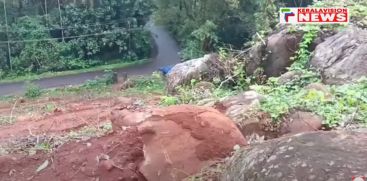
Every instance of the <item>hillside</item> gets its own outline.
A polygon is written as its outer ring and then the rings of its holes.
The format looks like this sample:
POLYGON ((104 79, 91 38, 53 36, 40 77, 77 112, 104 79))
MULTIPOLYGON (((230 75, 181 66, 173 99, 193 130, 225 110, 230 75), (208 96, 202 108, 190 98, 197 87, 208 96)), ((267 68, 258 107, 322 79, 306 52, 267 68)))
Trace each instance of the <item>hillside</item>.
MULTIPOLYGON (((168 30, 182 48, 180 62, 169 58, 178 56, 176 52, 161 52, 170 49, 178 49, 174 43, 163 46, 154 55, 154 61, 175 62, 168 66, 158 65, 152 75, 122 74, 110 69, 104 72, 98 77, 81 84, 50 89, 43 89, 35 82, 27 82, 24 94, 0 98, 0 180, 9 181, 25 180, 46 181, 50 180, 101 181, 117 180, 140 181, 236 181, 249 180, 258 181, 277 180, 281 181, 306 180, 323 181, 361 179, 366 178, 367 144, 367 51, 367 2, 359 0, 333 1, 280 1, 266 0, 256 1, 248 0, 176 1, 156 0, 150 4, 144 17, 152 15, 151 21, 168 30), (350 24, 323 24, 287 25, 278 23, 277 14, 279 7, 347 7, 350 12, 350 24)), ((63 1, 76 16, 70 16, 71 20, 82 14, 92 13, 81 17, 87 19, 108 14, 103 4, 126 8, 122 3, 139 6, 133 11, 120 16, 131 15, 135 18, 144 1, 92 1, 63 1), (86 7, 86 11, 79 11, 81 7, 86 7)), ((52 42, 57 46, 78 41, 100 41, 91 38, 52 42)), ((31 61, 39 55, 34 45, 30 55, 24 54, 24 61, 31 61)), ((26 68, 24 62, 18 62, 23 68, 31 71, 21 76, 39 75, 38 70, 26 68)), ((100 58, 97 53, 78 59, 82 62, 100 58)), ((119 57, 129 57, 130 53, 121 51, 119 57)), ((114 38, 124 42, 123 38, 113 37, 107 41, 116 42, 114 38)), ((160 35, 152 34, 154 40, 159 41, 160 35)), ((136 43, 136 50, 144 48, 136 43)), ((23 52, 14 58, 21 59, 23 52)), ((101 48, 102 53, 112 53, 101 48)), ((49 7, 58 9, 55 3, 49 7)), ((50 63, 45 55, 44 61, 50 63)))

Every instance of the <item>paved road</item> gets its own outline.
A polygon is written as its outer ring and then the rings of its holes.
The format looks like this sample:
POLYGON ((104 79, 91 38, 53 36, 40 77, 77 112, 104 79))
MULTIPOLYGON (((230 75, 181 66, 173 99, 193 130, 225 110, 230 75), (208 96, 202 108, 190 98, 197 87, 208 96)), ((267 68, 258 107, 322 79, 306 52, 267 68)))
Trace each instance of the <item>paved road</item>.
MULTIPOLYGON (((116 70, 120 75, 124 73, 128 73, 128 75, 143 75, 150 74, 158 69, 163 66, 168 65, 172 65, 176 64, 181 61, 178 55, 179 48, 176 42, 170 35, 163 27, 152 25, 148 25, 149 28, 154 38, 155 42, 155 52, 152 58, 150 63, 131 67, 124 68, 116 70)), ((92 80, 99 76, 103 75, 103 71, 97 71, 99 72, 81 73, 83 74, 65 76, 49 78, 42 79, 34 81, 34 83, 39 85, 43 89, 60 87, 72 85, 78 85, 82 84, 88 80, 92 80)), ((24 91, 24 82, 19 82, 17 83, 12 83, 0 84, 0 96, 20 94, 24 91)))

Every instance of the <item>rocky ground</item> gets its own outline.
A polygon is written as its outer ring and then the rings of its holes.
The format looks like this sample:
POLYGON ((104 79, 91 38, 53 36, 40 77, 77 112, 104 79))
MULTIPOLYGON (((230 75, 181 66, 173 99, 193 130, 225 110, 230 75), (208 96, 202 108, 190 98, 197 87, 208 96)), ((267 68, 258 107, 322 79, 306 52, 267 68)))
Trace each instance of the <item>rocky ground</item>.
POLYGON ((283 29, 272 34, 265 40, 265 44, 256 44, 244 53, 243 62, 246 66, 246 73, 253 75, 261 67, 264 71, 257 81, 262 82, 264 88, 260 90, 259 85, 246 86, 246 90, 239 89, 232 94, 223 93, 222 86, 236 87, 236 74, 230 71, 233 66, 232 58, 223 62, 216 54, 207 55, 201 58, 185 62, 175 66, 165 79, 167 83, 165 88, 171 95, 165 94, 162 87, 161 94, 152 94, 157 87, 157 80, 141 81, 130 80, 114 85, 110 93, 103 97, 88 96, 74 97, 70 96, 44 97, 37 99, 28 99, 20 98, 0 104, 0 178, 5 181, 28 180, 68 180, 83 181, 87 180, 102 181, 108 180, 163 181, 195 180, 230 181, 250 180, 255 181, 280 180, 289 181, 297 180, 324 181, 350 180, 355 177, 367 176, 366 156, 367 152, 366 118, 367 107, 366 82, 362 79, 367 75, 366 62, 366 30, 355 26, 349 26, 339 32, 326 33, 321 31, 312 47, 313 54, 307 55, 311 62, 298 71, 288 71, 287 67, 297 64, 291 57, 297 54, 289 45, 296 49, 301 41, 302 31, 292 34, 283 29), (261 77, 278 76, 269 86, 261 77), (317 79, 309 79, 309 72, 321 74, 317 79))

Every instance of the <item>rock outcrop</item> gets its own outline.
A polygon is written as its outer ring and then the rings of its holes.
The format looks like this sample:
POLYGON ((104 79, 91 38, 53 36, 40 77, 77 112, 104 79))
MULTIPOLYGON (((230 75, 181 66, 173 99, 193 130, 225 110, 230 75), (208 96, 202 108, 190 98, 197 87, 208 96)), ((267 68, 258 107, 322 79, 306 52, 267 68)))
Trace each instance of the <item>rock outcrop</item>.
POLYGON ((212 82, 214 78, 220 78, 220 79, 224 78, 224 69, 222 64, 216 54, 208 54, 201 58, 191 60, 175 65, 172 69, 167 75, 167 89, 169 93, 173 93, 178 86, 189 84, 192 79, 212 82))
POLYGON ((317 46, 314 52, 314 55, 311 61, 311 65, 315 68, 321 72, 324 83, 331 84, 342 84, 354 82, 358 80, 362 77, 367 75, 367 30, 363 30, 359 28, 355 27, 350 27, 345 30, 340 32, 335 35, 328 38, 322 43, 317 46))
POLYGON ((337 132, 316 132, 300 134, 290 137, 285 137, 271 141, 248 148, 244 148, 236 153, 228 162, 225 166, 224 172, 219 180, 228 181, 270 181, 274 180, 281 181, 299 180, 326 181, 351 180, 353 176, 367 176, 367 156, 367 132, 351 132, 339 131, 337 132))
POLYGON ((268 54, 263 64, 264 66, 265 74, 268 76, 278 76, 285 72, 286 72, 286 68, 290 66, 294 62, 290 59, 295 55, 302 37, 302 33, 289 33, 288 29, 284 29, 278 33, 272 35, 268 37, 267 42, 266 51, 268 54))
POLYGON ((139 131, 144 147, 144 160, 140 167, 140 172, 151 181, 169 180, 178 181, 183 179, 199 171, 204 167, 219 159, 224 158, 230 155, 235 145, 247 145, 246 141, 236 126, 230 119, 214 109, 195 106, 183 105, 181 106, 174 106, 162 109, 157 109, 145 114, 137 112, 131 115, 127 115, 125 111, 122 112, 123 116, 120 116, 120 122, 116 118, 113 122, 113 127, 123 128, 124 124, 127 126, 136 125, 139 131), (132 123, 133 119, 138 120, 136 124, 132 123))
POLYGON ((283 27, 280 31, 276 32, 271 35, 263 42, 259 42, 251 47, 247 52, 244 57, 246 61, 245 63, 246 73, 250 75, 254 74, 257 69, 260 68, 264 69, 265 75, 269 77, 274 76, 278 76, 285 72, 286 72, 286 68, 290 66, 293 62, 291 59, 295 54, 297 50, 302 37, 302 32, 298 31, 293 33, 289 33, 289 29, 287 27, 283 27))

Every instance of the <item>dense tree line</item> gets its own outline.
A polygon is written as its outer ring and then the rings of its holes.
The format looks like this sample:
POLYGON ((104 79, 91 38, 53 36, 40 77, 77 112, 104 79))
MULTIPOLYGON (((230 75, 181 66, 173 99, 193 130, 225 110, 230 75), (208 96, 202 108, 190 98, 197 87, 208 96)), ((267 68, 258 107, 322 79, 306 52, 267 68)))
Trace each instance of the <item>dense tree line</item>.
POLYGON ((191 58, 200 56, 205 53, 215 50, 216 47, 228 45, 234 48, 242 48, 246 42, 250 41, 256 32, 262 35, 270 31, 277 24, 277 8, 283 6, 308 6, 312 1, 310 0, 157 0, 157 10, 155 14, 156 20, 169 28, 169 29, 181 43, 184 48, 182 54, 184 58, 191 58))
MULTIPOLYGON (((150 48, 150 34, 143 27, 149 19, 149 17, 152 12, 152 3, 148 0, 60 0, 60 7, 57 0, 13 0, 15 1, 6 0, 8 27, 8 31, 5 22, 5 14, 4 9, 0 11, 1 22, 0 33, 0 76, 20 75, 30 73, 40 73, 48 71, 57 71, 84 68, 100 64, 111 63, 117 59, 127 61, 131 61, 148 57, 150 48), (10 41, 10 55, 9 57, 7 41, 10 41)), ((1 5, 5 2, 2 0, 1 5)))

